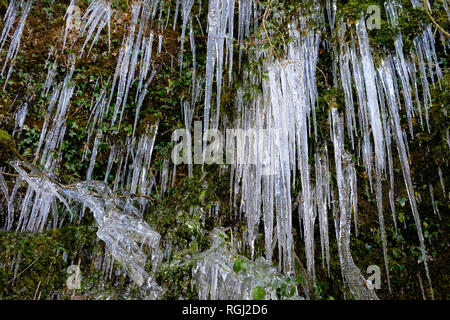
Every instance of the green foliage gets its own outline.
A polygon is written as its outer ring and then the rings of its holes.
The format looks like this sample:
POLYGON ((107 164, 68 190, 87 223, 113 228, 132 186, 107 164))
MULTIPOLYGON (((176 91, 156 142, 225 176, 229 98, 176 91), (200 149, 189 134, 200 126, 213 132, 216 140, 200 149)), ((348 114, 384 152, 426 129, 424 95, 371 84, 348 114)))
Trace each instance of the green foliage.
POLYGON ((279 300, 293 297, 295 294, 297 285, 300 284, 300 280, 304 280, 300 277, 297 277, 295 284, 290 277, 287 277, 282 283, 280 287, 277 291, 277 297, 279 300), (299 282, 296 281, 299 280, 299 282))
POLYGON ((234 272, 239 273, 240 271, 244 272, 248 272, 247 271, 248 266, 246 261, 240 256, 238 256, 233 265, 233 268, 234 272))
MULTIPOLYGON (((374 5, 380 7, 381 19, 381 27, 369 31, 369 35, 371 43, 377 55, 382 55, 388 50, 393 50, 395 37, 400 31, 402 35, 404 48, 405 52, 409 52, 413 48, 413 44, 412 40, 418 36, 425 28, 430 21, 423 9, 412 7, 411 1, 407 0, 402 1, 402 7, 398 8, 399 12, 399 21, 398 26, 391 25, 388 21, 383 0, 352 0, 348 1, 338 1, 337 21, 342 17, 346 23, 351 25, 355 25, 356 21, 362 17, 368 18, 368 7, 374 5)), ((349 34, 352 29, 348 28, 345 40, 349 42, 351 38, 349 34)))
POLYGON ((13 139, 8 132, 4 131, 5 130, 0 129, 0 161, 2 162, 7 159, 10 154, 11 150, 15 145, 15 143, 13 139))
POLYGON ((266 295, 266 290, 261 286, 256 286, 252 291, 252 295, 254 300, 264 300, 264 299, 266 295))
POLYGON ((23 130, 23 134, 22 132, 23 137, 18 144, 19 150, 21 150, 24 157, 31 156, 38 146, 40 134, 40 129, 36 126, 35 125, 32 129, 25 125, 24 124, 23 130))
MULTIPOLYGON (((138 289, 122 276, 116 281, 103 281, 100 272, 91 267, 102 244, 96 243, 95 228, 82 226, 65 228, 36 235, 26 234, 0 233, 0 298, 33 298, 36 291, 43 298, 56 296, 68 299, 70 293, 65 289, 66 269, 70 262, 82 257, 83 293, 103 291, 116 298, 129 289, 132 297, 138 289), (16 280, 5 267, 20 255, 21 259, 16 280), (68 261, 61 258, 64 251, 68 256, 68 261)), ((154 199, 144 217, 173 245, 172 254, 157 273, 157 280, 167 289, 166 298, 197 298, 191 282, 190 257, 209 246, 205 233, 219 223, 206 213, 219 202, 222 225, 233 227, 235 239, 245 232, 245 224, 233 217, 229 202, 229 180, 215 167, 205 169, 206 175, 196 171, 193 178, 186 178, 186 166, 179 166, 176 186, 168 189, 163 200, 157 187, 151 195, 154 199)), ((412 170, 416 191, 423 199, 420 209, 432 272, 443 277, 435 285, 436 297, 448 298, 449 251, 447 237, 450 224, 445 214, 450 205, 441 192, 436 166, 443 167, 444 183, 448 187, 448 160, 450 156, 445 134, 450 127, 447 111, 450 97, 448 61, 441 51, 445 79, 431 91, 433 105, 430 111, 430 132, 422 131, 418 123, 414 123, 415 139, 411 143, 412 170), (432 184, 436 194, 434 205, 441 211, 441 218, 433 213, 428 188, 432 184), (424 150, 425 145, 429 145, 430 153, 424 150)), ((11 109, 15 97, 30 96, 30 110, 18 146, 18 151, 30 160, 37 145, 50 97, 40 96, 49 65, 46 61, 50 46, 60 48, 60 34, 68 1, 43 0, 37 2, 26 24, 33 36, 23 38, 23 50, 19 51, 13 73, 0 100, 0 161, 11 159, 10 147, 16 145, 8 132, 12 132, 11 109), (57 30, 49 35, 48 30, 57 30)), ((106 48, 107 41, 101 37, 90 58, 78 58, 73 83, 76 87, 68 115, 66 135, 62 147, 63 163, 58 178, 66 182, 77 181, 85 176, 90 154, 82 161, 84 148, 92 149, 93 136, 89 146, 85 145, 91 101, 99 96, 98 89, 91 95, 97 80, 110 90, 111 84, 103 83, 113 73, 122 35, 126 31, 124 25, 113 25, 111 53, 106 48)), ((174 129, 184 127, 180 112, 180 103, 185 99, 190 99, 188 89, 192 81, 192 57, 185 52, 181 74, 178 67, 179 41, 174 41, 155 59, 158 72, 149 88, 148 95, 141 110, 139 127, 145 128, 146 121, 160 120, 159 133, 155 144, 151 175, 157 175, 173 146, 170 136, 174 129)), ((416 274, 423 264, 423 258, 417 246, 416 226, 411 216, 399 163, 395 163, 395 205, 398 230, 394 230, 393 221, 386 216, 393 295, 388 294, 385 282, 379 294, 381 298, 416 298, 421 296, 416 274)), ((311 4, 307 1, 259 1, 266 15, 243 48, 243 67, 251 74, 260 74, 264 63, 283 55, 289 42, 287 23, 291 18, 310 15, 311 4), (262 49, 266 52, 261 59, 250 63, 247 58, 262 49)), ((351 239, 352 252, 357 266, 383 265, 375 201, 361 192, 359 196, 359 236, 351 239)), ((423 10, 412 8, 410 1, 404 0, 397 29, 390 25, 382 8, 381 29, 368 32, 377 57, 394 47, 394 35, 402 32, 405 51, 414 50, 413 40, 429 22, 423 10)), ((316 114, 319 131, 318 142, 329 140, 328 110, 332 106, 343 112, 345 103, 342 85, 332 83, 332 64, 335 57, 328 51, 320 52, 317 74, 319 98, 316 114)), ((135 112, 135 90, 133 85, 121 127, 106 125, 101 128, 107 143, 101 144, 93 179, 103 179, 110 144, 131 135, 135 112)), ((318 266, 316 284, 312 297, 318 299, 323 297, 342 298, 343 286, 336 244, 333 240, 329 273, 318 266)), ((350 24, 349 32, 353 31, 354 22, 374 4, 384 7, 384 0, 338 1, 338 16, 350 24)), ((233 75, 233 86, 223 86, 221 112, 231 119, 236 117, 234 103, 236 89, 246 82, 236 71, 233 75)), ((298 275, 296 279, 286 278, 277 290, 277 299, 291 298, 295 288, 307 287, 308 279, 298 275)), ((197 76, 204 76, 206 40, 199 36, 196 40, 197 60, 197 76)), ((445 11, 439 1, 433 1, 433 15, 446 30, 450 28, 445 11)), ((250 256, 249 252, 240 252, 232 267, 235 273, 247 272, 246 256, 250 256)), ((56 81, 61 81, 67 71, 67 51, 59 55, 56 81)), ((131 1, 112 0, 115 15, 128 12, 131 1)), ((245 88, 245 99, 251 99, 262 90, 258 84, 245 88)), ((202 14, 197 17, 204 28, 207 21, 208 1, 202 1, 202 14)), ((267 287, 257 286, 252 291, 253 299, 264 299, 267 287)), ((321 30, 323 39, 338 41, 324 26, 313 26, 321 30)), ((261 235, 256 242, 256 254, 261 253, 263 240, 261 235)), ((296 236, 296 251, 303 258, 300 242, 296 236)), ((202 106, 196 106, 195 120, 200 119, 202 106)), ((390 213, 388 199, 383 199, 385 213, 390 213)), ((194 22, 195 35, 201 36, 200 26, 194 22)), ((83 11, 91 1, 78 1, 83 11)), ((0 0, 0 10, 6 10, 7 1, 0 0)), ((315 257, 321 262, 320 248, 316 248, 315 257)), ((165 0, 164 6, 166 13, 172 3, 165 0)), ((165 36, 176 39, 180 36, 175 32, 165 36)), ((366 183, 368 178, 361 173, 359 179, 366 183)), ((201 11, 196 0, 193 12, 201 11)), ((168 31, 172 29, 173 19, 169 19, 168 31)), ((351 41, 348 32, 344 40, 351 41)), ((266 79, 267 75, 261 72, 261 78, 266 79)), ((331 217, 328 225, 334 225, 331 217)), ((4 86, 4 76, 0 81, 4 86)))
MULTIPOLYGON (((70 263, 78 257, 88 260, 95 251, 96 235, 94 229, 87 227, 67 227, 61 229, 35 234, 4 232, 0 232, 0 269, 0 297, 4 299, 32 299, 40 296, 42 300, 57 297, 67 299, 71 293, 65 286, 67 277, 66 270, 70 263), (14 261, 18 262, 15 265, 16 271, 12 273, 7 270, 8 266, 14 261), (67 254, 67 259, 63 260, 63 254, 67 254)), ((82 268, 84 274, 88 274, 89 267, 83 263, 82 268)))

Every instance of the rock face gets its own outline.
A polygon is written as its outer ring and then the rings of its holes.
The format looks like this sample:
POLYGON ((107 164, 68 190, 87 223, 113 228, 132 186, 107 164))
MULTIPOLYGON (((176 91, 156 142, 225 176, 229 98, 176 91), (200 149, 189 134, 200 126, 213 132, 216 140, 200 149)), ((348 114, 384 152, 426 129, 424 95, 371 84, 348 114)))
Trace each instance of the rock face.
POLYGON ((362 1, 316 1, 196 0, 76 1, 64 4, 27 0, 0 1, 0 64, 1 68, 0 125, 0 226, 1 230, 0 283, 6 286, 0 297, 37 296, 106 298, 295 299, 345 298, 370 299, 401 297, 448 298, 448 285, 436 279, 448 277, 446 233, 450 224, 444 212, 448 205, 448 165, 450 142, 448 115, 448 38, 445 31, 450 25, 448 0, 431 5, 429 13, 418 0, 362 1), (65 270, 81 258, 84 289, 68 296, 64 286, 65 270), (39 254, 34 247, 52 252, 44 257, 49 269, 60 268, 54 280, 43 282, 39 254), (374 290, 364 271, 373 266, 382 273, 381 289, 374 290), (33 264, 23 281, 16 278, 24 263, 33 264), (62 230, 79 230, 63 241, 62 230), (441 23, 436 31, 428 15, 441 23), (13 233, 24 234, 23 244, 13 233), (184 161, 175 164, 176 155, 184 161), (38 282, 41 293, 34 292, 38 282))

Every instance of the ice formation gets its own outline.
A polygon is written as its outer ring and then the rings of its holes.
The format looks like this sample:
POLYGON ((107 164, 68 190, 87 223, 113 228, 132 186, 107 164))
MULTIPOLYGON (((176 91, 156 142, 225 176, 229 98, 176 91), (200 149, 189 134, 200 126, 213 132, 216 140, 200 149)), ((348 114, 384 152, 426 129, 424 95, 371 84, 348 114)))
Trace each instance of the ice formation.
MULTIPOLYGON (((170 20, 175 30, 180 17, 181 27, 179 62, 180 72, 184 72, 185 42, 189 41, 192 64, 192 82, 188 91, 192 98, 181 100, 182 124, 190 134, 197 104, 203 104, 203 131, 216 128, 254 130, 255 136, 247 136, 238 144, 230 170, 230 203, 235 215, 242 214, 247 227, 243 245, 250 248, 251 258, 247 273, 237 274, 232 271, 237 253, 214 231, 212 248, 200 254, 192 272, 199 288, 199 297, 205 299, 252 299, 252 291, 257 285, 272 289, 265 297, 276 298, 275 290, 284 276, 295 274, 294 228, 298 230, 304 243, 307 276, 314 284, 316 265, 315 248, 320 241, 322 267, 330 271, 330 232, 335 231, 343 279, 355 297, 361 299, 378 299, 352 259, 350 248, 350 234, 358 231, 358 202, 356 166, 361 164, 368 177, 368 189, 375 194, 387 282, 389 286, 388 247, 383 206, 383 187, 388 189, 388 199, 396 233, 397 229, 394 194, 394 155, 398 155, 427 276, 428 286, 432 288, 427 255, 416 195, 412 180, 408 141, 414 138, 413 123, 419 122, 423 130, 430 130, 429 111, 432 106, 431 87, 439 86, 443 75, 436 52, 432 25, 428 26, 413 42, 414 50, 406 53, 401 32, 395 34, 394 50, 375 58, 364 19, 351 26, 337 16, 337 0, 327 0, 324 8, 315 0, 307 13, 287 23, 290 41, 283 45, 284 54, 275 54, 267 44, 247 53, 251 62, 262 62, 256 72, 247 70, 241 65, 245 45, 252 28, 257 28, 266 7, 254 0, 208 0, 205 76, 196 72, 197 62, 195 24, 200 23, 193 11, 196 0, 177 0, 174 7, 165 12, 162 1, 134 1, 130 3, 129 21, 122 38, 114 72, 107 81, 111 88, 97 81, 91 100, 83 158, 89 161, 85 181, 67 187, 57 182, 68 117, 75 88, 74 80, 75 66, 87 47, 91 50, 107 27, 110 47, 113 10, 108 0, 91 1, 81 20, 80 36, 85 37, 79 55, 70 54, 63 80, 58 80, 56 50, 51 48, 45 67, 49 69, 41 94, 48 102, 32 164, 16 161, 11 164, 19 175, 11 188, 0 173, 0 189, 7 199, 7 215, 3 229, 36 232, 61 226, 67 218, 73 223, 77 203, 82 205, 80 220, 86 208, 92 212, 99 228, 97 234, 114 258, 124 265, 130 277, 141 286, 152 276, 144 268, 149 254, 154 272, 161 261, 160 235, 142 220, 143 214, 150 203, 152 189, 159 188, 159 198, 164 197, 175 183, 176 167, 172 170, 168 159, 164 160, 158 180, 151 169, 151 160, 159 125, 157 120, 138 130, 142 119, 140 113, 152 81, 159 71, 155 56, 161 54, 167 42, 164 35, 170 20), (316 113, 319 107, 317 82, 319 51, 324 44, 320 25, 326 18, 331 32, 336 31, 339 41, 326 44, 335 57, 332 85, 343 88, 345 107, 339 111, 331 94, 328 103, 331 142, 319 141, 316 113), (99 146, 106 140, 102 125, 116 126, 118 132, 131 97, 135 103, 132 131, 123 141, 111 144, 103 182, 94 181, 99 146), (243 85, 236 90, 234 106, 237 116, 234 123, 221 116, 222 86, 233 83, 235 55, 239 58, 239 72, 243 72, 243 85), (256 245, 262 223, 265 258, 259 257, 256 245), (278 269, 270 267, 275 251, 278 255, 278 269), (57 212, 61 203, 68 210, 61 218, 57 212), (407 131, 401 125, 402 114, 406 115, 407 131), (27 185, 23 198, 18 192, 22 185, 27 185), (299 221, 293 221, 294 210, 298 211, 299 221), (350 146, 344 147, 344 138, 349 137, 350 146), (262 90, 247 94, 255 86, 262 90), (314 237, 317 224, 320 240, 314 237), (334 168, 336 173, 336 182, 330 174, 334 168)), ((0 38, 0 50, 8 48, 2 69, 6 86, 19 52, 23 32, 32 4, 31 0, 11 0, 9 4, 0 38)), ((403 10, 399 1, 389 0, 385 4, 388 21, 395 27, 403 10)), ((20 135, 30 106, 24 101, 16 111, 14 135, 20 135)), ((71 1, 65 17, 62 45, 65 49, 74 13, 75 1, 71 1)), ((429 185, 434 213, 440 214, 434 202, 436 188, 429 185)), ((442 170, 439 166, 440 187, 446 197, 442 170)), ((413 7, 423 7, 422 1, 412 0, 413 7)), ((234 151, 235 136, 226 144, 234 151)), ((190 163, 187 176, 192 177, 194 169, 190 163)), ((447 0, 442 3, 449 14, 447 0)), ((270 41, 267 33, 262 42, 270 41)), ((217 206, 216 215, 222 214, 217 206)))
MULTIPOLYGON (((194 258, 195 262, 192 273, 198 287, 199 293, 199 299, 208 300, 250 300, 254 298, 254 294, 255 288, 260 287, 265 288, 265 299, 277 299, 277 291, 285 280, 282 275, 277 272, 275 268, 262 257, 254 261, 238 256, 236 250, 229 246, 224 238, 222 229, 214 229, 211 233, 212 243, 211 248, 205 251, 200 253, 194 258), (242 263, 247 267, 237 272, 233 271, 234 265, 237 259, 242 259, 242 263)), ((295 292, 290 299, 303 299, 298 296, 296 287, 292 287, 295 292)))

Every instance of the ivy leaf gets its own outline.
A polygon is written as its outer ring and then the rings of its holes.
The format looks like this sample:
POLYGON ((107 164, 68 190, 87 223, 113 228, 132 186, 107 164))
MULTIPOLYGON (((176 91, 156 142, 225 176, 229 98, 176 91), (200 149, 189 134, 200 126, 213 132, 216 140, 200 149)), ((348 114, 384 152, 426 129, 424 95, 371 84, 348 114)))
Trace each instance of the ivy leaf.
POLYGON ((233 269, 237 274, 241 269, 241 261, 239 257, 235 260, 235 261, 233 265, 233 269))
POLYGON ((293 297, 295 295, 295 291, 296 289, 293 285, 290 290, 289 297, 293 297))
POLYGON ((237 274, 240 271, 246 272, 247 270, 248 265, 247 264, 242 258, 242 257, 239 256, 235 261, 233 265, 233 269, 237 274))
POLYGON ((219 233, 219 236, 224 239, 227 240, 228 239, 228 235, 225 233, 219 233))
POLYGON ((255 300, 264 300, 266 293, 265 289, 261 286, 256 286, 258 287, 253 288, 252 293, 254 301, 255 300))

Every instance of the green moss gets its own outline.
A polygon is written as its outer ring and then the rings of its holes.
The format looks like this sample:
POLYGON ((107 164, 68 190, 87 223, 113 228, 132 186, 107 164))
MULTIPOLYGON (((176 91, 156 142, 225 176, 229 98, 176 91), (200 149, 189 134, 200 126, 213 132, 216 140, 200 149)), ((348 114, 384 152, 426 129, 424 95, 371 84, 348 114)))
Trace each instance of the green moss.
POLYGON ((65 288, 67 276, 66 271, 71 262, 79 258, 83 259, 82 270, 86 271, 86 263, 89 259, 96 242, 94 229, 87 227, 68 227, 60 229, 48 231, 44 233, 33 234, 29 233, 0 232, 0 297, 11 299, 32 299, 40 296, 42 300, 57 296, 61 298, 66 298, 72 293, 65 288), (67 263, 63 258, 63 254, 67 254, 67 263), (14 265, 14 271, 10 272, 9 267, 14 265))
POLYGON ((0 9, 2 10, 6 10, 8 7, 8 2, 5 0, 0 0, 0 9))
MULTIPOLYGON (((39 234, 0 233, 0 298, 31 298, 35 296, 69 298, 71 294, 65 287, 67 267, 80 258, 83 277, 82 288, 77 294, 118 298, 139 296, 139 289, 123 274, 107 281, 94 267, 96 259, 104 258, 103 243, 96 240, 96 227, 68 227, 39 234), (21 258, 14 281, 14 275, 9 269, 14 258, 21 258), (64 251, 68 256, 68 260, 61 259, 64 251)), ((219 202, 221 225, 233 227, 234 237, 240 237, 246 230, 245 223, 234 217, 234 210, 229 203, 229 175, 220 174, 218 166, 207 167, 204 172, 196 170, 193 178, 187 178, 187 168, 179 165, 176 186, 168 190, 163 200, 156 190, 152 195, 155 199, 145 215, 145 219, 152 224, 163 237, 162 245, 170 241, 173 247, 172 254, 161 266, 156 276, 158 281, 166 290, 165 299, 197 298, 191 282, 191 255, 208 247, 207 231, 219 225, 219 221, 207 213, 219 202)), ((427 224, 424 228, 434 262, 430 264, 432 275, 443 275, 443 281, 434 281, 436 297, 448 297, 449 252, 445 237, 448 232, 448 219, 438 220, 430 205, 428 182, 434 186, 436 202, 442 213, 448 210, 448 203, 440 190, 440 184, 436 166, 443 167, 445 185, 449 184, 447 168, 450 157, 445 134, 449 129, 448 106, 450 100, 449 75, 432 91, 433 105, 429 112, 431 128, 430 133, 422 132, 418 123, 414 123, 416 136, 410 147, 414 182, 422 198, 420 210, 421 216, 427 224), (424 148, 427 143, 431 152, 427 153, 424 148)), ((26 30, 32 30, 33 36, 25 34, 12 76, 1 99, 2 128, 8 127, 12 133, 13 120, 9 108, 17 95, 21 96, 25 93, 24 85, 33 74, 30 86, 31 108, 26 120, 31 130, 23 130, 19 151, 26 156, 40 134, 32 129, 41 127, 49 99, 38 94, 44 85, 47 69, 45 64, 50 46, 60 47, 60 31, 63 27, 65 10, 68 2, 41 1, 34 6, 27 22, 26 30)), ((107 38, 103 33, 90 55, 78 59, 74 76, 76 87, 69 115, 66 138, 63 147, 63 169, 58 175, 63 181, 72 182, 83 176, 88 163, 81 162, 92 90, 97 80, 107 87, 105 80, 114 72, 116 59, 129 17, 124 13, 130 10, 124 0, 113 3, 116 17, 120 17, 121 23, 113 24, 111 53, 108 51, 107 38)), ((180 114, 180 100, 189 99, 189 89, 192 79, 190 54, 185 54, 181 76, 178 68, 179 38, 177 31, 168 31, 164 38, 171 39, 154 61, 158 72, 149 88, 148 94, 141 111, 137 135, 155 121, 160 120, 159 133, 155 145, 152 169, 157 170, 170 153, 170 135, 174 128, 184 127, 180 114)), ((421 298, 416 274, 421 265, 417 266, 417 237, 408 205, 399 200, 396 206, 399 223, 405 222, 406 228, 398 235, 394 235, 392 222, 386 216, 393 295, 389 294, 385 283, 379 297, 421 298)), ((381 29, 369 31, 370 41, 377 57, 394 48, 394 36, 401 31, 406 53, 414 48, 413 41, 430 21, 423 10, 412 8, 409 0, 403 0, 398 28, 392 28, 382 8, 381 29)), ((374 202, 361 190, 359 196, 359 238, 352 238, 352 255, 364 274, 364 268, 371 264, 383 265, 380 237, 376 230, 377 214, 374 202)), ((276 54, 282 55, 284 47, 289 41, 286 17, 308 16, 311 3, 292 0, 272 2, 264 24, 273 43, 267 44, 265 31, 261 24, 251 41, 275 47, 269 59, 276 54)), ((328 115, 330 107, 337 107, 341 113, 346 105, 341 84, 331 84, 332 61, 336 59, 328 50, 320 50, 318 74, 319 106, 316 110, 319 137, 317 142, 330 141, 328 115)), ((343 287, 336 243, 331 241, 331 274, 320 269, 321 259, 320 247, 317 246, 317 297, 342 297, 343 287)), ((132 88, 120 130, 107 126, 103 128, 106 141, 121 141, 130 134, 130 127, 134 124, 135 92, 132 88)), ((338 16, 352 24, 373 4, 384 7, 384 1, 354 0, 338 2, 338 16)), ((223 86, 221 112, 231 120, 237 116, 234 101, 237 86, 243 84, 242 73, 235 72, 233 76, 234 87, 223 86)), ((196 39, 197 77, 204 76, 206 39, 200 36, 196 39)), ((10 158, 14 141, 6 130, 0 130, 0 161, 10 158)), ((102 178, 109 151, 108 145, 101 146, 93 176, 102 178)), ((253 44, 244 46, 243 66, 256 75, 264 62, 258 61, 249 66, 244 55, 251 54, 253 44)), ((57 56, 59 66, 56 79, 61 82, 67 70, 67 51, 57 56)), ((449 29, 446 12, 434 2, 433 15, 444 28, 449 29)), ((406 198, 402 174, 396 174, 395 198, 406 198)), ((255 244, 257 257, 264 252, 263 234, 261 231, 255 244)), ((204 27, 207 21, 208 1, 203 1, 200 22, 204 27)), ((303 241, 296 234, 296 253, 304 260, 303 241)), ((245 98, 251 98, 262 89, 257 86, 247 89, 245 98)), ((368 177, 360 170, 358 182, 363 190, 368 177)), ((323 26, 313 26, 322 29, 322 39, 332 39, 323 26)), ((389 201, 384 193, 384 211, 389 212, 389 201)), ((6 10, 7 1, 0 0, 0 10, 6 10)), ((194 115, 200 118, 202 105, 198 105, 194 115)), ((335 175, 332 156, 330 155, 331 176, 335 175)), ((85 10, 89 1, 82 1, 78 4, 85 10)), ((194 34, 200 35, 199 26, 194 23, 194 34)), ((78 50, 84 39, 80 39, 73 49, 78 50)), ((193 12, 200 12, 196 1, 193 12)), ((301 189, 296 185, 293 194, 301 189)), ((443 58, 442 67, 448 63, 443 58)), ((233 62, 237 71, 238 61, 233 62)), ((348 33, 345 41, 351 41, 348 33)), ((145 269, 150 270, 150 262, 145 269)), ((168 30, 172 29, 170 20, 168 30)))
MULTIPOLYGON (((104 243, 97 240, 96 233, 97 228, 92 224, 91 226, 72 226, 47 231, 43 233, 28 233, 0 232, 0 299, 70 299, 73 294, 86 299, 121 299, 125 298, 132 299, 139 297, 138 287, 123 273, 108 280, 103 274, 98 262, 110 258, 104 254, 104 243), (80 261, 81 281, 81 288, 74 291, 67 288, 67 280, 70 275, 67 270, 70 265, 77 265, 80 261)), ((112 269, 114 270, 119 266, 116 261, 112 269)))
POLYGON ((0 144, 6 147, 10 148, 15 146, 15 143, 13 139, 9 133, 1 129, 0 130, 0 144))
POLYGON ((0 163, 5 163, 7 159, 11 156, 12 152, 12 150, 15 150, 15 143, 13 139, 8 132, 4 131, 5 130, 0 129, 0 163))
POLYGON ((337 17, 343 17, 345 21, 348 21, 354 23, 364 15, 367 13, 369 7, 373 5, 379 6, 380 8, 384 8, 384 1, 380 0, 352 0, 348 1, 338 1, 338 12, 337 17))
MULTIPOLYGON (((354 25, 362 16, 368 18, 367 11, 370 6, 375 5, 382 9, 380 10, 381 18, 381 27, 369 31, 369 36, 371 43, 376 55, 383 55, 386 51, 395 49, 394 44, 395 36, 401 31, 404 47, 404 51, 408 52, 414 47, 413 43, 413 39, 417 37, 423 31, 430 21, 424 10, 420 8, 413 8, 411 2, 403 0, 401 9, 397 8, 399 17, 398 26, 394 26, 389 23, 384 8, 384 1, 364 0, 352 0, 339 2, 338 3, 337 19, 343 18, 349 25, 354 25)), ((345 38, 346 41, 350 41, 349 33, 351 29, 349 29, 345 38)))

